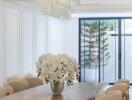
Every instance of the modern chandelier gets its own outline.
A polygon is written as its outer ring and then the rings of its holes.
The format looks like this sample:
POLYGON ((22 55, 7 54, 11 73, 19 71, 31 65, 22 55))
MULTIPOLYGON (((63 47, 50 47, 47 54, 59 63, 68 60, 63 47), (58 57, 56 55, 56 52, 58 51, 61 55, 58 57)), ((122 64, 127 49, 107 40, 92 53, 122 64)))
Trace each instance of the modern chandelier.
POLYGON ((46 14, 57 17, 64 18, 70 18, 72 10, 73 10, 73 8, 79 4, 79 0, 38 0, 38 2, 40 5, 41 10, 46 14))
POLYGON ((72 10, 73 10, 73 8, 79 4, 80 0, 1 0, 3 1, 18 2, 22 2, 29 3, 31 2, 37 5, 42 12, 43 13, 48 15, 57 17, 62 18, 66 19, 64 18, 70 18, 72 10))

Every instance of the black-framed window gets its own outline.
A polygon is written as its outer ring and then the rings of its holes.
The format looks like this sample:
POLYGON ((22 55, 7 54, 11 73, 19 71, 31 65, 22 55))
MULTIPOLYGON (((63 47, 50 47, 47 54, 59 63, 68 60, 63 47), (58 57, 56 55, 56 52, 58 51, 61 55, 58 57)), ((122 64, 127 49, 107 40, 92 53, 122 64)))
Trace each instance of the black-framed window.
POLYGON ((132 83, 132 77, 131 79, 132 72, 130 69, 132 65, 130 59, 132 59, 131 53, 132 49, 132 46, 130 41, 132 40, 132 18, 130 17, 112 17, 108 18, 103 17, 99 18, 80 18, 79 21, 79 62, 81 66, 81 72, 80 81, 83 82, 87 82, 98 81, 102 82, 102 81, 106 82, 113 83, 118 79, 123 78, 128 78, 132 83))

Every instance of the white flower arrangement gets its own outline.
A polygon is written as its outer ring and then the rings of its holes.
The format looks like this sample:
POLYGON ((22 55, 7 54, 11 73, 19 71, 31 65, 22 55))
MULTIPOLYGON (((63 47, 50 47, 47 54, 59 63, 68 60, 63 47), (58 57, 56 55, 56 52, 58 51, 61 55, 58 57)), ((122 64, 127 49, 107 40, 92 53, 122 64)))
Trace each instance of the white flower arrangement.
POLYGON ((78 77, 79 79, 79 65, 76 60, 72 58, 65 54, 59 54, 55 55, 51 54, 44 54, 40 56, 36 64, 37 66, 38 76, 47 83, 51 81, 55 83, 59 83, 60 79, 64 79, 67 83, 69 85, 73 84, 73 81, 77 79, 78 77))

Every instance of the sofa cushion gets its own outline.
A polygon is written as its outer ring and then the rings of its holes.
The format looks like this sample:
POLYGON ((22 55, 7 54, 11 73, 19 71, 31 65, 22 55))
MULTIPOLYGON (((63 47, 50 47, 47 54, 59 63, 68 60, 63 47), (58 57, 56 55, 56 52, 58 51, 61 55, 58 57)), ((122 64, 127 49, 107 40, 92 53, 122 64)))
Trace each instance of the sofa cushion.
POLYGON ((26 77, 25 79, 28 83, 30 88, 38 86, 43 84, 43 82, 40 78, 36 77, 26 77))
POLYGON ((21 79, 17 80, 13 80, 8 82, 9 85, 12 86, 12 87, 14 91, 15 92, 16 92, 30 88, 29 87, 29 86, 28 82, 24 79, 21 79))

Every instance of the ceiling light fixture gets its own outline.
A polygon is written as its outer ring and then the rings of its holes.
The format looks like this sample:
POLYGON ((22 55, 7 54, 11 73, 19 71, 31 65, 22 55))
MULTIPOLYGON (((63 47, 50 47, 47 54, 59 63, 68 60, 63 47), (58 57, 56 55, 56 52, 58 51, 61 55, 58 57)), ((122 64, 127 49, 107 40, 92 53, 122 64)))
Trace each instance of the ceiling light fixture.
POLYGON ((53 16, 63 18, 70 18, 71 16, 72 11, 75 6, 79 4, 79 0, 38 0, 38 2, 40 5, 40 7, 43 12, 43 13, 53 16))
POLYGON ((71 17, 71 14, 74 7, 80 3, 80 0, 3 0, 1 1, 5 1, 9 2, 7 1, 14 2, 23 2, 28 3, 32 2, 36 3, 36 6, 37 4, 39 8, 42 12, 42 13, 52 16, 61 18, 66 19, 71 17))

